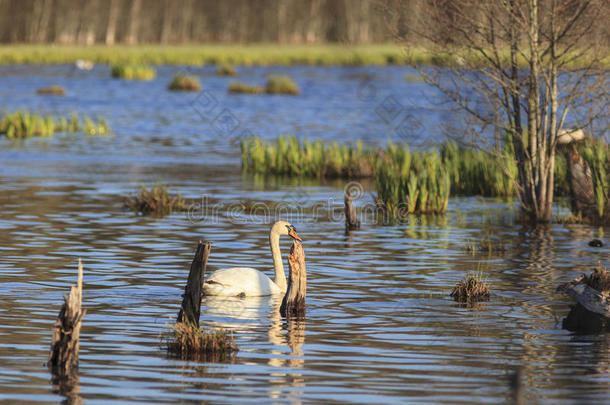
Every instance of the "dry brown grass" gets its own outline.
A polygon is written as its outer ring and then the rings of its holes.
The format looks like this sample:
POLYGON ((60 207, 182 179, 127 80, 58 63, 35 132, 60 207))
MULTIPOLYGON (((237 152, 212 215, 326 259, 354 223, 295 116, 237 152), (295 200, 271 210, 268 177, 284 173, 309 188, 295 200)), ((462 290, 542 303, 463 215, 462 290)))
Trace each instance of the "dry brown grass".
POLYGON ((42 95, 61 95, 61 96, 65 95, 65 89, 62 87, 58 85, 52 85, 52 86, 44 88, 40 88, 37 90, 37 94, 42 95))
POLYGON ((471 305, 477 302, 487 300, 489 299, 491 291, 487 283, 483 280, 482 273, 476 274, 468 274, 465 279, 459 282, 454 288, 451 293, 452 298, 459 303, 471 305))
POLYGON ((233 359, 239 350, 232 333, 226 330, 221 329, 206 331, 190 323, 185 323, 179 322, 174 324, 165 338, 166 347, 169 354, 186 360, 207 361, 214 362, 229 361, 233 359))
POLYGON ((149 189, 143 185, 138 195, 125 200, 125 206, 139 212, 144 215, 152 215, 161 216, 169 214, 175 211, 183 211, 189 208, 186 201, 179 194, 176 196, 171 196, 168 187, 162 184, 156 184, 149 189))

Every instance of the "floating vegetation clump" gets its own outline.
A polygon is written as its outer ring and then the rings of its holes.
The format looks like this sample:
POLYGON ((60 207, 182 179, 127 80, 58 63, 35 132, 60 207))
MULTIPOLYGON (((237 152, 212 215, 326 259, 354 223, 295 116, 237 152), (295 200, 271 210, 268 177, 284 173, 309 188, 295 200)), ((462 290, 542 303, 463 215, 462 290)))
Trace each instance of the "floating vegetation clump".
POLYGON ((61 95, 61 96, 65 95, 65 89, 62 87, 58 85, 53 85, 48 87, 42 88, 37 89, 37 94, 42 95, 61 95))
POLYGON ((156 75, 156 69, 150 66, 140 65, 113 65, 111 68, 111 77, 116 78, 131 80, 150 80, 154 79, 156 75))
POLYGON ((422 76, 414 74, 406 74, 405 77, 405 81, 413 83, 418 82, 422 82, 423 80, 422 76))
POLYGON ((450 295, 455 301, 464 304, 471 305, 480 301, 484 301, 489 299, 491 291, 487 283, 483 280, 482 273, 479 273, 474 275, 468 274, 465 279, 461 281, 455 286, 450 295))
POLYGON ((217 66, 216 73, 219 76, 236 76, 237 74, 236 70, 235 69, 232 65, 227 63, 224 63, 217 66))
POLYGON ((278 75, 273 75, 268 78, 266 86, 266 92, 269 94, 275 94, 296 95, 300 94, 300 90, 296 83, 288 76, 278 75))
POLYGON ((266 89, 262 86, 250 85, 242 83, 237 82, 233 82, 229 84, 228 93, 241 94, 264 94, 266 89))
POLYGON ((167 88, 172 91, 201 91, 201 85, 198 78, 193 76, 182 74, 177 74, 173 79, 167 88))
POLYGON ((110 129, 105 119, 99 118, 94 121, 85 116, 82 125, 77 114, 74 112, 70 118, 62 117, 56 119, 50 115, 44 116, 30 113, 26 111, 17 111, 6 115, 0 118, 0 135, 4 135, 11 139, 27 138, 32 137, 51 137, 56 133, 72 133, 83 132, 88 135, 106 135, 110 133, 110 129))
POLYGON ((171 326, 172 328, 165 337, 166 348, 169 354, 186 360, 207 361, 205 362, 216 361, 220 362, 223 361, 232 360, 239 349, 234 339, 233 334, 226 330, 221 329, 206 331, 201 328, 190 323, 178 322, 171 326))
POLYGON ((176 196, 171 196, 168 187, 162 184, 156 184, 149 189, 145 186, 141 186, 139 194, 133 197, 126 199, 125 206, 134 210, 144 215, 148 215, 163 216, 171 213, 175 211, 183 211, 188 208, 187 203, 179 194, 176 196))

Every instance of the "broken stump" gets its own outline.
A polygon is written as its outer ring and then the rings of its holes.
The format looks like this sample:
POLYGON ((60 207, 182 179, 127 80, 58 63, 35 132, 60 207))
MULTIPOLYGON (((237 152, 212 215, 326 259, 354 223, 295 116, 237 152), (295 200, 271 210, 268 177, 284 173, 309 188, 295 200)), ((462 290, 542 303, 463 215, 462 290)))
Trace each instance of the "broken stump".
POLYGON ((82 293, 83 267, 80 258, 79 260, 77 284, 72 286, 69 296, 64 296, 64 303, 60 311, 57 319, 53 327, 53 333, 49 359, 47 366, 51 369, 53 374, 59 376, 64 376, 68 375, 78 367, 79 340, 81 325, 81 321, 87 311, 81 309, 82 293))
POLYGON ((194 259, 191 264, 180 310, 178 315, 177 322, 190 323, 197 326, 199 325, 201 302, 202 290, 208 257, 211 250, 211 243, 200 241, 197 248, 194 259))
POLYGON ((289 275, 287 291, 283 298, 280 310, 281 316, 294 316, 301 317, 305 315, 306 280, 306 272, 304 251, 302 245, 297 240, 293 242, 288 260, 289 270, 289 275))

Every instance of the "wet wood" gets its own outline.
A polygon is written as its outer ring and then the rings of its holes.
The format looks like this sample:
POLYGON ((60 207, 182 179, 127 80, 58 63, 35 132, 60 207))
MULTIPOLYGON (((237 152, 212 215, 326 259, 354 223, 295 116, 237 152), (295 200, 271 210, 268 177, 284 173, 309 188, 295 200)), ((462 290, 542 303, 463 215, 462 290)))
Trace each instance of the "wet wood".
POLYGON ((288 260, 289 268, 289 272, 288 287, 280 308, 281 315, 286 317, 291 316, 301 317, 305 315, 306 280, 306 272, 304 251, 302 245, 296 241, 293 242, 288 260))
POLYGON ((586 284, 586 276, 584 274, 567 283, 560 286, 558 290, 566 293, 585 308, 594 313, 610 318, 610 292, 608 291, 601 292, 593 288, 586 284))
POLYGON ((354 230, 359 229, 360 225, 360 221, 357 217, 355 208, 353 204, 353 200, 350 192, 346 189, 344 198, 345 212, 345 217, 346 221, 345 223, 346 231, 354 230))
POLYGON ((178 315, 177 322, 189 323, 198 326, 200 317, 201 302, 202 290, 208 257, 211 249, 211 243, 200 241, 197 248, 194 259, 191 264, 190 270, 182 301, 181 308, 178 315))
POLYGON ((81 309, 82 293, 83 267, 82 263, 79 258, 78 275, 77 284, 72 286, 69 296, 64 296, 64 303, 60 311, 57 319, 53 327, 53 333, 51 347, 49 356, 48 367, 52 369, 53 374, 61 376, 68 375, 77 368, 78 364, 79 342, 81 323, 86 311, 81 309))

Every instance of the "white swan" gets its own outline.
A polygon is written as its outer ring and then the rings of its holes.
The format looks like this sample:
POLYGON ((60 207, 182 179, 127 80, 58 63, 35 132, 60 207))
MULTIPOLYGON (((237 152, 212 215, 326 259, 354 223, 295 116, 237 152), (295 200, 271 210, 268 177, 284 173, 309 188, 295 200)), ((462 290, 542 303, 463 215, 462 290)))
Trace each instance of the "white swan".
POLYGON ((275 273, 275 280, 272 281, 267 275, 253 268, 239 267, 221 269, 214 272, 204 281, 203 290, 204 295, 209 296, 264 296, 285 293, 287 286, 286 281, 286 277, 282 260, 279 242, 280 235, 286 235, 301 242, 301 238, 297 234, 295 228, 289 223, 285 221, 278 221, 272 227, 270 233, 269 240, 272 253, 275 273))

